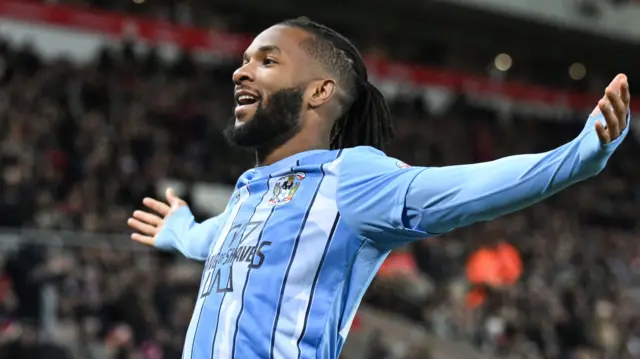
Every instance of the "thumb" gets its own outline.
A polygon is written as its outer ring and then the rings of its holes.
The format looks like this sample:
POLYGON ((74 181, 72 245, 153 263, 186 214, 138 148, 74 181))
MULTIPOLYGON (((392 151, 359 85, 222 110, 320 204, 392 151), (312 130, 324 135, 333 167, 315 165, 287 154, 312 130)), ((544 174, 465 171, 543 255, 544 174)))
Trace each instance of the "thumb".
POLYGON ((171 187, 166 189, 166 197, 167 201, 173 210, 186 204, 186 202, 177 196, 174 191, 171 187))

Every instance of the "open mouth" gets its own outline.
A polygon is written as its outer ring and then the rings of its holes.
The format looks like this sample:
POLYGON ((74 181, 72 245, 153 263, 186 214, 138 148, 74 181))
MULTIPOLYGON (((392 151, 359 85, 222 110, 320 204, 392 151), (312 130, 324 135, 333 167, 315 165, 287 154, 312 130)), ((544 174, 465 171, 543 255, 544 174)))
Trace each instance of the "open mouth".
POLYGON ((258 97, 253 95, 240 95, 236 97, 236 102, 238 106, 242 106, 255 104, 258 100, 258 97))
POLYGON ((255 104, 259 99, 258 95, 256 95, 247 91, 239 91, 237 92, 236 93, 236 103, 238 106, 242 106, 251 105, 255 104))
POLYGON ((259 96, 249 92, 245 91, 239 91, 235 94, 236 106, 235 111, 236 117, 240 118, 245 111, 249 110, 259 102, 259 96))

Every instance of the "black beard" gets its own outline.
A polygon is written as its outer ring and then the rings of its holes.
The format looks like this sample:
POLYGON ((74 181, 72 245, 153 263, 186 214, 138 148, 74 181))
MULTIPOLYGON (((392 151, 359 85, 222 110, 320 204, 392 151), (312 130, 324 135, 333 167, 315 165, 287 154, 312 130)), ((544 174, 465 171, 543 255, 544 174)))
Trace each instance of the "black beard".
POLYGON ((304 87, 298 87, 296 88, 288 88, 282 89, 275 93, 269 98, 269 102, 264 107, 261 98, 258 102, 256 111, 252 118, 245 123, 239 126, 235 126, 235 118, 233 118, 230 124, 225 131, 225 135, 232 144, 242 148, 255 149, 261 152, 269 152, 281 146, 294 136, 300 131, 299 119, 302 107, 304 87))

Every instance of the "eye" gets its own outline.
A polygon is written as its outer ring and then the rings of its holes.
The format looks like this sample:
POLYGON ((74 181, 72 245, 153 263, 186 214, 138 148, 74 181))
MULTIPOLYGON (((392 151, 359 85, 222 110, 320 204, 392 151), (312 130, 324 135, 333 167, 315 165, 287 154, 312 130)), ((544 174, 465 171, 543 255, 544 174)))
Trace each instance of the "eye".
POLYGON ((270 58, 265 58, 263 61, 263 65, 267 66, 272 65, 277 63, 276 61, 270 58))

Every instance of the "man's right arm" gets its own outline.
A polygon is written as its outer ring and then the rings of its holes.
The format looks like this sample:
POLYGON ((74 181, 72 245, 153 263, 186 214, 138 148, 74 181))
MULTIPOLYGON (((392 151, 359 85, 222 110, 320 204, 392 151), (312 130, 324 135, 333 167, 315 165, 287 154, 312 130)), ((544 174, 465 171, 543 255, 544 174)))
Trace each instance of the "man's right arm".
POLYGON ((187 206, 183 206, 171 213, 165 220, 165 222, 157 236, 154 244, 156 248, 168 251, 178 251, 187 258, 199 261, 205 261, 208 255, 212 240, 216 238, 216 234, 219 230, 221 216, 217 216, 209 219, 201 223, 197 223, 193 215, 187 206))

